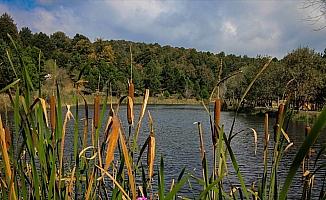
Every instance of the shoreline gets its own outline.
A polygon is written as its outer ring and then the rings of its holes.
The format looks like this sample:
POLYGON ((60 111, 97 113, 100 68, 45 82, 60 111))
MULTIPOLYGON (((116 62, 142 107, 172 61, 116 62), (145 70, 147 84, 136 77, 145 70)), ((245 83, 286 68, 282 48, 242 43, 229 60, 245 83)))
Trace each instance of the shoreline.
MULTIPOLYGON (((169 98, 159 97, 149 97, 148 105, 202 105, 202 101, 194 98, 188 99, 169 98)), ((306 121, 312 123, 316 119, 320 112, 321 111, 302 111, 294 110, 292 118, 293 121, 306 121)), ((266 113, 271 113, 271 118, 277 111, 277 109, 268 110, 264 108, 257 107, 251 110, 252 111, 247 110, 247 112, 239 112, 242 113, 252 115, 263 115, 266 113)), ((0 94, 0 113, 8 111, 12 111, 12 106, 11 108, 9 97, 3 94, 0 94)), ((73 101, 72 95, 62 95, 61 99, 62 101, 62 106, 68 105, 75 106, 75 104, 73 101)), ((94 95, 85 95, 85 98, 88 105, 94 105, 94 95)), ((111 101, 114 105, 118 103, 119 99, 115 97, 108 97, 107 101, 107 105, 109 105, 111 101)), ((143 96, 138 96, 140 97, 135 97, 134 105, 141 105, 143 101, 143 96)), ((84 100, 79 95, 78 99, 81 105, 84 105, 84 100)), ((231 109, 223 111, 233 111, 231 109)), ((103 97, 100 101, 103 102, 103 97)))

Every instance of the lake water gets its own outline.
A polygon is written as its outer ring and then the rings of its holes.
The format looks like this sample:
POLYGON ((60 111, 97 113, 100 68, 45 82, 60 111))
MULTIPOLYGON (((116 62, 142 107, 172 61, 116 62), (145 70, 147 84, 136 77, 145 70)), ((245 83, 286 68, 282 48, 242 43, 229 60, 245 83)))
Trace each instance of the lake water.
MULTIPOLYGON (((154 123, 154 128, 156 139, 156 164, 158 167, 161 154, 164 158, 165 170, 165 178, 169 189, 173 177, 176 180, 183 167, 196 176, 201 177, 201 163, 200 159, 198 130, 197 126, 193 123, 198 121, 202 123, 206 153, 208 161, 210 173, 212 168, 212 147, 209 117, 203 106, 197 105, 149 105, 148 108, 152 116, 154 123)), ((259 116, 252 116, 239 114, 236 121, 234 132, 246 130, 233 139, 231 144, 241 171, 248 188, 254 181, 256 186, 263 173, 263 142, 264 134, 263 130, 264 124, 264 118, 259 116), (254 138, 252 132, 249 128, 254 128, 257 132, 258 136, 257 155, 254 154, 254 138)), ((288 134, 291 140, 294 144, 283 157, 279 169, 279 186, 283 185, 283 181, 288 171, 290 165, 297 151, 304 139, 304 123, 290 123, 288 130, 288 134)), ((289 193, 289 199, 297 199, 301 197, 302 189, 301 179, 302 177, 302 169, 299 169, 289 193)), ((229 174, 224 181, 226 182, 225 189, 228 193, 230 190, 230 185, 240 186, 232 166, 229 161, 228 166, 229 174)), ((200 191, 200 187, 195 181, 191 181, 192 189, 186 184, 181 194, 189 198, 193 198, 200 191)), ((71 157, 72 151, 73 132, 68 130, 73 128, 73 124, 69 123, 66 137, 65 152, 67 158, 71 157)), ((221 124, 224 124, 225 130, 228 134, 232 123, 233 117, 233 112, 222 112, 221 117, 221 124)), ((139 144, 143 145, 149 133, 147 112, 140 132, 139 144)), ((314 190, 314 196, 318 197, 325 171, 316 175, 314 190)), ((125 106, 121 106, 119 114, 127 133, 126 110, 125 106)), ((326 140, 326 136, 323 132, 314 147, 317 152, 326 140)), ((270 124, 271 142, 273 141, 273 127, 275 119, 271 118, 269 124, 270 124)), ((141 107, 137 105, 135 108, 135 119, 138 119, 138 114, 141 107)), ((83 117, 83 107, 79 112, 81 117, 83 117)), ((88 116, 94 116, 91 109, 88 116)), ((272 152, 272 145, 270 145, 270 152, 272 152)), ((74 112, 74 107, 71 111, 74 112)), ((313 164, 313 158, 311 163, 313 164)))

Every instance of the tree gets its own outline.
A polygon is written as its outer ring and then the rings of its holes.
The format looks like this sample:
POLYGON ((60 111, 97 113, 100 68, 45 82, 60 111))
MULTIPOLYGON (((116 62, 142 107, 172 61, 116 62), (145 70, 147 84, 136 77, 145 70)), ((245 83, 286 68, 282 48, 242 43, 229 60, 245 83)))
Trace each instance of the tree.
POLYGON ((52 43, 55 49, 64 50, 69 50, 71 47, 71 39, 63 32, 60 31, 53 33, 50 37, 52 43))
POLYGON ((16 40, 17 40, 18 36, 18 32, 17 27, 12 18, 8 13, 5 13, 0 16, 0 28, 1 26, 0 33, 0 41, 1 39, 3 40, 8 44, 10 44, 10 40, 7 35, 8 34, 10 34, 13 39, 16 40))
POLYGON ((297 96, 303 99, 308 100, 312 100, 316 97, 317 91, 324 87, 325 83, 325 77, 326 69, 325 62, 322 58, 320 54, 317 53, 313 50, 306 47, 304 48, 299 48, 295 50, 291 53, 284 57, 283 62, 287 68, 289 73, 289 77, 294 79, 293 83, 290 88, 294 92, 295 92, 297 96))
POLYGON ((46 59, 50 59, 51 57, 51 55, 54 49, 54 46, 48 35, 44 34, 46 33, 39 32, 39 33, 34 34, 33 39, 33 46, 37 47, 37 48, 41 49, 46 59))
POLYGON ((149 62, 148 62, 144 68, 144 82, 145 88, 151 89, 149 90, 152 91, 152 94, 158 93, 160 89, 161 84, 160 82, 160 78, 161 70, 158 63, 152 60, 149 62))
POLYGON ((26 47, 32 44, 33 40, 33 35, 31 30, 27 27, 23 27, 19 32, 19 37, 22 43, 23 47, 26 47))

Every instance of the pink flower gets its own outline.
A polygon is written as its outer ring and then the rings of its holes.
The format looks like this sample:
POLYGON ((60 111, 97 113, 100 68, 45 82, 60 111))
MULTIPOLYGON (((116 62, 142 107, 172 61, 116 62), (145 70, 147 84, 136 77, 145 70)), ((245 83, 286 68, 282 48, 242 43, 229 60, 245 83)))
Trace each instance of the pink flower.
POLYGON ((137 197, 137 200, 149 200, 145 197, 143 196, 141 197, 137 197))

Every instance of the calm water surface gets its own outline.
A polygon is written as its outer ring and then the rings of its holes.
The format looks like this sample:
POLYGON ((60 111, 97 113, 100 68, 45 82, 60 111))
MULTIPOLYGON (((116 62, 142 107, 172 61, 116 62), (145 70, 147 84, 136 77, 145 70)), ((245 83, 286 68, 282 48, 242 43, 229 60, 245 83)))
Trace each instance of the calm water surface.
MULTIPOLYGON (((176 179, 183 168, 186 167, 187 171, 192 173, 196 176, 201 177, 201 166, 199 148, 199 141, 197 125, 192 124, 198 121, 202 123, 204 135, 205 146, 210 169, 212 165, 212 156, 211 135, 208 115, 202 106, 184 105, 151 105, 147 107, 153 118, 157 144, 156 161, 157 166, 159 162, 160 155, 164 156, 165 174, 167 185, 171 184, 172 178, 176 179)), ((264 136, 263 127, 264 120, 263 117, 243 115, 237 116, 234 132, 245 130, 232 140, 232 146, 238 162, 241 171, 248 187, 254 182, 257 184, 263 173, 263 140, 264 136), (253 128, 257 131, 258 137, 258 148, 256 156, 254 153, 254 138, 252 132, 249 128, 253 128)), ((294 157, 304 138, 304 124, 300 123, 291 123, 288 128, 288 133, 291 140, 294 144, 283 157, 279 169, 280 185, 282 185, 285 176, 294 157)), ((301 177, 301 168, 290 190, 289 199, 298 199, 302 192, 301 177)), ((222 112, 221 119, 221 124, 224 124, 225 131, 228 133, 232 124, 233 116, 233 112, 222 112)), ((190 198, 199 193, 200 188, 193 180, 191 189, 187 184, 181 193, 190 198)), ((229 176, 225 179, 228 186, 233 185, 238 186, 239 184, 231 164, 232 163, 228 163, 229 176)), ((148 120, 146 115, 140 134, 139 143, 143 144, 149 133, 148 128, 148 120)), ((72 153, 68 146, 72 147, 73 133, 66 135, 66 148, 65 153, 68 157, 72 153)), ((321 186, 323 173, 317 175, 315 181, 316 189, 314 195, 318 196, 317 191, 321 186)), ((125 114, 126 110, 124 105, 119 113, 125 128, 127 125, 125 114)), ((315 145, 317 151, 326 140, 324 132, 315 145)), ((272 129, 275 119, 270 119, 270 132, 272 133, 272 129)), ((136 106, 136 113, 135 119, 138 119, 138 113, 141 106, 136 106)), ((83 109, 80 109, 80 115, 83 116, 83 109)), ((90 117, 94 114, 90 111, 90 117)), ((270 142, 273 140, 272 134, 270 142)), ((269 150, 272 151, 272 145, 269 150)))

